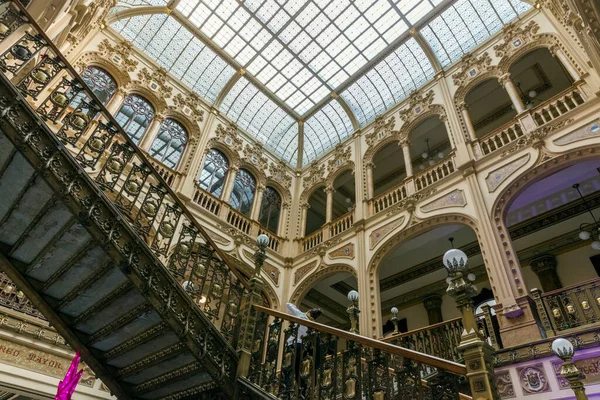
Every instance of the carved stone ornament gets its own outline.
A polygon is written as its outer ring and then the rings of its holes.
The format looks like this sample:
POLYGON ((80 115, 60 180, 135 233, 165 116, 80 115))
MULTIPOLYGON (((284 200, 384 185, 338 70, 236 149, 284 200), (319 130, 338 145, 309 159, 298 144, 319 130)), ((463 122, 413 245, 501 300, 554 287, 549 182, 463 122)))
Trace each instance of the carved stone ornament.
POLYGON ((222 236, 214 232, 209 229, 205 229, 209 237, 216 243, 224 245, 228 245, 231 241, 229 239, 222 236))
POLYGON ((520 384, 524 394, 537 394, 551 391, 550 385, 546 376, 543 364, 540 363, 524 367, 517 368, 517 372, 520 380, 520 384))
POLYGON ((203 121, 204 117, 204 111, 201 107, 202 102, 199 95, 195 93, 191 93, 184 97, 180 92, 173 98, 173 102, 176 108, 193 120, 198 121, 203 121))
POLYGON ((458 72, 452 75, 454 85, 459 86, 465 86, 470 81, 489 69, 492 60, 488 53, 486 52, 478 57, 471 53, 468 54, 463 57, 460 63, 461 68, 458 72))
POLYGON ((305 259, 309 259, 315 256, 324 257, 328 249, 337 244, 341 242, 341 238, 335 237, 323 242, 309 250, 309 251, 305 253, 305 259))
POLYGON ((343 258, 354 259, 355 255, 354 249, 355 247, 356 246, 352 243, 347 243, 347 244, 340 248, 329 253, 329 258, 334 259, 339 258, 343 258))
POLYGON ((310 263, 297 269, 294 274, 294 285, 295 285, 306 276, 308 272, 309 272, 317 266, 317 261, 314 261, 310 263))
POLYGON ((284 161, 280 161, 276 163, 269 163, 269 169, 270 177, 277 182, 286 189, 291 187, 292 176, 287 173, 288 169, 287 165, 284 161))
POLYGON ((408 101, 408 107, 400 111, 400 117, 402 121, 406 122, 422 114, 429 109, 429 106, 433 103, 434 95, 433 89, 423 95, 421 92, 414 92, 409 96, 408 101))
POLYGON ((516 396, 513 383, 510 374, 510 370, 500 372, 498 371, 495 372, 496 380, 496 386, 501 399, 508 399, 515 398, 516 396))
POLYGON ((155 70, 151 71, 144 67, 138 74, 139 82, 143 85, 147 87, 152 91, 157 92, 158 96, 164 99, 172 97, 173 88, 167 84, 168 76, 167 70, 161 67, 155 70))
POLYGON ((325 164, 318 165, 320 164, 315 160, 310 164, 308 173, 308 177, 303 178, 303 186, 305 189, 323 181, 323 179, 325 172, 325 164))
POLYGON ((424 212, 429 212, 445 208, 452 207, 464 207, 467 203, 464 195, 464 191, 460 189, 455 189, 455 190, 433 201, 422 206, 421 209, 424 212))
POLYGON ((553 141, 554 144, 559 145, 567 145, 575 142, 593 137, 596 137, 600 135, 600 120, 596 119, 596 120, 589 124, 583 127, 577 129, 558 138, 553 141))
POLYGON ((238 129, 236 125, 232 123, 225 126, 221 124, 218 124, 216 129, 215 136, 208 141, 206 148, 206 152, 216 145, 217 143, 221 144, 237 155, 238 152, 242 150, 243 145, 243 141, 239 138, 238 133, 238 129))
POLYGON ((351 147, 348 146, 345 150, 343 144, 339 144, 335 147, 332 158, 328 160, 328 174, 331 174, 344 167, 351 163, 351 154, 352 156, 351 147))
POLYGON ((370 146, 377 142, 393 135, 394 133, 393 129, 395 124, 395 117, 391 117, 386 121, 382 115, 380 115, 375 119, 374 123, 374 127, 373 131, 369 133, 365 136, 367 145, 370 146))
POLYGON ((539 29, 539 25, 533 20, 526 25, 522 25, 518 23, 519 21, 507 24, 502 31, 502 35, 503 43, 497 44, 493 48, 497 57, 501 58, 509 56, 527 44, 533 41, 539 29))
POLYGON ((254 142, 251 144, 246 144, 243 151, 245 161, 257 167, 260 171, 266 172, 268 166, 268 162, 267 158, 263 154, 263 149, 262 145, 258 142, 254 142))
POLYGON ((425 191, 418 192, 409 196, 405 198, 400 201, 386 213, 387 216, 391 216, 403 211, 407 211, 412 214, 416 208, 417 203, 426 198, 429 197, 437 192, 436 188, 425 191))
POLYGON ((488 189, 491 193, 495 191, 502 183, 523 166, 527 164, 531 156, 529 153, 528 153, 504 165, 499 168, 488 173, 485 179, 488 189))
POLYGON ((388 235, 397 228, 403 224, 405 220, 404 215, 396 220, 389 223, 372 231, 369 237, 370 241, 370 251, 379 243, 388 235))
POLYGON ((134 72, 139 62, 131 57, 133 50, 133 45, 124 39, 113 46, 106 38, 99 45, 98 49, 101 54, 107 56, 113 63, 127 71, 134 72))

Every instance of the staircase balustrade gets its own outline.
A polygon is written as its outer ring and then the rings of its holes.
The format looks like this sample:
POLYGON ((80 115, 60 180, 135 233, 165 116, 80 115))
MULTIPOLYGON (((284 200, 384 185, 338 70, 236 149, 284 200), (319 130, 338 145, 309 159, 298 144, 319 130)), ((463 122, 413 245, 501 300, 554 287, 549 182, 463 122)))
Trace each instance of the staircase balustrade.
POLYGON ((257 313, 248 379, 253 384, 278 399, 378 399, 413 400, 436 399, 461 399, 460 392, 469 392, 466 376, 467 368, 462 364, 445 360, 415 351, 350 333, 259 306, 253 306, 257 313), (283 356, 278 355, 283 347, 283 356), (306 335, 300 335, 305 329, 306 335))
POLYGON ((548 336, 553 336, 560 332, 600 322, 600 278, 596 278, 591 280, 549 292, 543 293, 538 289, 532 289, 531 293, 535 303, 540 321, 548 336))
MULTIPOLYGON (((31 146, 41 143, 40 135, 49 135, 51 141, 55 141, 57 148, 66 147, 74 160, 127 220, 156 258, 232 345, 236 345, 236 320, 242 297, 248 286, 246 280, 234 266, 228 264, 223 254, 196 219, 172 190, 165 178, 155 167, 156 162, 151 160, 140 150, 36 23, 26 18, 26 12, 20 3, 11 1, 2 5, 4 9, 0 21, 7 29, 0 37, 0 78, 20 93, 12 98, 0 98, 4 115, 21 134, 23 142, 31 146), (34 126, 20 123, 19 116, 21 112, 35 112, 44 123, 34 126), (19 34, 18 26, 26 24, 29 29, 19 34), (77 95, 79 103, 74 107, 70 107, 77 95)), ((51 148, 39 149, 49 168, 60 168, 63 156, 51 148)), ((99 205, 89 203, 87 218, 94 219, 100 215, 99 205)), ((63 176, 75 190, 80 178, 76 176, 63 176)), ((107 233, 111 230, 110 221, 106 221, 107 233)))
MULTIPOLYGON (((461 317, 445 321, 415 330, 404 333, 394 334, 381 339, 382 341, 394 344, 409 349, 441 358, 446 360, 458 362, 463 362, 462 356, 458 349, 464 329, 461 317)), ((480 335, 493 347, 496 349, 500 348, 499 336, 497 334, 498 324, 493 322, 489 306, 484 306, 484 311, 480 314, 476 315, 476 320, 480 335)))
POLYGON ((46 319, 33 305, 25 295, 16 286, 8 277, 4 272, 0 272, 0 305, 13 310, 38 318, 46 321, 46 319))

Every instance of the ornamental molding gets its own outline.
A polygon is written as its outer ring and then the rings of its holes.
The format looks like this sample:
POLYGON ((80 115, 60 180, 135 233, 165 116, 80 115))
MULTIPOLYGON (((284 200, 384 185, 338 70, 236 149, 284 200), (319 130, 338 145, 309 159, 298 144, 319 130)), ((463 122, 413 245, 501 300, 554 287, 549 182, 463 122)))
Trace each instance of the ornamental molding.
POLYGON ((71 8, 70 13, 73 14, 72 21, 76 23, 71 27, 67 36, 67 39, 72 45, 69 51, 75 47, 94 29, 96 29, 106 17, 110 9, 116 4, 116 0, 96 0, 87 5, 81 4, 71 8))
POLYGON ((508 399, 515 398, 516 395, 513 384, 509 369, 504 371, 495 371, 496 382, 496 386, 501 399, 508 399))
POLYGON ((88 52, 83 54, 74 65, 75 69, 81 75, 87 66, 95 66, 105 70, 107 72, 114 78, 117 84, 117 90, 121 90, 121 88, 125 87, 131 83, 131 78, 127 70, 112 62, 111 58, 98 52, 88 52))
POLYGON ((493 72, 495 68, 490 65, 492 61, 490 55, 486 52, 477 57, 475 54, 471 53, 466 54, 460 61, 460 70, 452 75, 454 85, 460 88, 465 86, 474 79, 486 72, 493 72))
POLYGON ((328 160, 327 165, 328 175, 330 176, 347 166, 354 166, 353 160, 351 162, 352 151, 350 145, 344 149, 344 147, 340 142, 334 149, 332 158, 328 160))
MULTIPOLYGON (((421 123, 427 119, 434 116, 438 116, 441 122, 445 123, 447 116, 445 110, 443 106, 438 104, 433 104, 426 107, 422 108, 420 112, 411 114, 400 129, 398 136, 400 140, 400 144, 404 143, 409 142, 410 138, 410 133, 421 123)), ((449 130, 448 126, 445 125, 446 129, 449 130)))
POLYGON ((408 101, 408 107, 404 109, 399 112, 400 118, 405 123, 420 115, 429 109, 433 102, 434 96, 434 90, 430 90, 424 94, 421 92, 414 92, 409 96, 408 101))
POLYGON ((563 128, 570 125, 574 122, 574 119, 566 119, 554 124, 547 124, 532 131, 527 133, 512 143, 501 153, 500 157, 505 157, 522 149, 532 147, 536 149, 541 149, 544 145, 546 137, 563 128))
POLYGON ((371 146, 377 142, 387 137, 392 136, 396 133, 393 129, 395 125, 395 117, 393 116, 386 121, 382 114, 375 119, 373 131, 372 131, 365 135, 367 146, 371 146))
POLYGON ((281 187, 289 189, 291 187, 292 177, 288 172, 288 168, 285 162, 279 161, 275 163, 271 162, 268 169, 270 176, 268 177, 278 183, 281 187))
POLYGON ((192 93, 185 96, 181 93, 177 93, 173 98, 174 106, 178 109, 191 120, 197 122, 202 122, 204 119, 204 110, 202 107, 202 102, 199 95, 192 93))
POLYGON ((297 269, 294 274, 294 284, 295 286, 299 282, 306 276, 308 272, 317 267, 318 261, 314 261, 297 269))
POLYGON ((164 98, 160 96, 157 92, 151 89, 147 86, 141 83, 140 81, 135 80, 123 88, 126 94, 126 95, 130 95, 135 94, 143 97, 150 102, 155 111, 155 115, 154 119, 159 118, 164 118, 164 113, 168 107, 166 102, 164 98))
POLYGON ((325 168, 325 164, 319 164, 315 159, 310 165, 308 171, 308 176, 303 177, 303 185, 304 189, 314 186, 318 184, 324 183, 325 168))
POLYGON ((242 160, 252 165, 260 171, 264 175, 267 170, 268 166, 268 159, 264 155, 263 146, 259 142, 255 141, 251 144, 246 144, 243 151, 243 156, 242 160))
POLYGON ((492 193, 499 187, 500 187, 502 183, 523 166, 527 164, 531 157, 531 153, 528 153, 488 173, 485 179, 489 192, 492 193))
POLYGON ((323 242, 309 250, 305 255, 305 261, 315 256, 324 257, 328 249, 335 245, 339 244, 343 240, 339 237, 335 237, 323 242))
MULTIPOLYGON (((316 267, 317 267, 318 262, 316 261, 301 268, 312 266, 312 268, 307 269, 303 275, 304 279, 301 278, 293 284, 300 282, 290 298, 290 303, 297 304, 301 300, 312 285, 319 280, 339 272, 346 272, 357 278, 357 273, 353 268, 345 264, 337 264, 331 265, 323 264, 319 266, 317 270, 309 274, 308 273, 316 267)), ((299 269, 295 272, 298 273, 299 269)))
POLYGON ((329 258, 332 259, 340 258, 353 259, 355 258, 355 251, 354 253, 355 245, 352 243, 347 243, 347 244, 340 248, 329 253, 329 258))
POLYGON ((101 41, 98 47, 99 54, 106 57, 115 65, 127 72, 131 72, 135 71, 138 65, 138 61, 131 56, 135 52, 132 44, 126 40, 122 40, 113 45, 109 40, 105 39, 101 41))
POLYGON ((151 71, 144 67, 140 70, 138 74, 138 83, 145 86, 155 93, 164 100, 172 97, 173 87, 168 85, 167 86, 168 75, 168 71, 162 67, 155 69, 151 71))
POLYGON ((554 144, 561 146, 567 145, 575 142, 587 139, 592 137, 596 137, 600 135, 600 120, 598 118, 592 122, 586 125, 564 135, 558 138, 553 140, 554 144))
POLYGON ((233 152, 237 153, 242 150, 243 146, 243 142, 241 138, 239 138, 237 125, 231 123, 225 126, 221 124, 218 124, 215 132, 215 136, 209 139, 205 152, 207 154, 211 147, 214 147, 220 144, 225 147, 220 147, 220 149, 225 148, 228 153, 232 154, 233 152))
POLYGON ((502 31, 502 38, 503 42, 494 46, 495 55, 499 58, 509 57, 517 51, 521 49, 523 45, 528 44, 536 40, 537 33, 539 29, 539 25, 533 20, 528 23, 529 24, 524 25, 513 22, 506 25, 502 31))
POLYGON ((463 207, 467 205, 466 199, 464 195, 464 191, 460 189, 456 189, 449 193, 448 193, 441 197, 426 204, 421 207, 421 211, 425 212, 430 212, 441 209, 445 208, 454 207, 463 207))
POLYGON ((372 231, 369 237, 370 241, 370 250, 374 249, 377 245, 379 243, 393 231, 404 223, 406 217, 402 216, 400 218, 383 226, 376 229, 372 231))
POLYGON ((424 199, 429 197, 437 192, 437 189, 434 188, 426 191, 421 191, 408 196, 400 201, 386 213, 386 216, 392 216, 401 212, 406 211, 412 214, 416 209, 417 204, 424 199))

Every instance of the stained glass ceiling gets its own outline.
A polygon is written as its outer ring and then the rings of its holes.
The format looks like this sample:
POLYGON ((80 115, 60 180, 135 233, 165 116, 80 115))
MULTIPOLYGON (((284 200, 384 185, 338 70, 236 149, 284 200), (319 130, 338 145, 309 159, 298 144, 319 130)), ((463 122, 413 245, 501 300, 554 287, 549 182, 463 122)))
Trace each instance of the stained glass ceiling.
POLYGON ((121 0, 110 14, 126 14, 126 8, 154 6, 165 10, 154 13, 114 18, 110 26, 211 103, 216 104, 233 121, 291 165, 296 165, 299 142, 303 143, 301 165, 306 165, 348 137, 356 127, 365 125, 433 78, 437 64, 445 69, 531 7, 520 0, 182 0, 121 0), (304 141, 298 141, 298 120, 304 120, 304 141), (437 59, 431 61, 415 34, 437 59), (338 100, 331 99, 333 93, 339 93, 338 100))

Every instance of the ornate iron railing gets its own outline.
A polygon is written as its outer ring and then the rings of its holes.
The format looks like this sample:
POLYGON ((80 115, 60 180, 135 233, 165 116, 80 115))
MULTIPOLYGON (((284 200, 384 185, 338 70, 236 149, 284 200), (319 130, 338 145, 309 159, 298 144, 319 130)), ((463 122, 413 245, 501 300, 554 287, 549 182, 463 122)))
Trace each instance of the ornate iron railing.
POLYGON ((388 400, 459 399, 459 393, 470 391, 465 384, 466 366, 461 364, 350 333, 259 306, 253 306, 258 313, 253 339, 253 346, 248 380, 278 399, 375 399, 388 400), (279 357, 279 350, 283 346, 283 355, 279 357))
POLYGON ((25 296, 8 277, 4 272, 0 272, 0 305, 7 308, 29 315, 46 321, 46 319, 33 305, 25 296))
POLYGON ((541 323, 548 336, 552 336, 557 332, 563 331, 600 322, 600 278, 596 278, 588 281, 546 293, 542 293, 539 289, 532 289, 531 293, 537 308, 538 316, 541 323))
MULTIPOLYGON (((145 155, 133 142, 82 79, 35 22, 28 19, 26 12, 20 3, 12 1, 1 6, 5 8, 0 18, 0 23, 7 28, 0 31, 0 68, 3 80, 10 81, 21 95, 16 97, 19 107, 28 108, 37 114, 57 141, 70 151, 73 159, 128 221, 156 258, 171 274, 189 295, 194 302, 230 342, 235 345, 237 324, 236 319, 244 291, 249 287, 246 280, 235 267, 228 265, 224 255, 145 155), (12 35, 21 24, 29 28, 19 35, 12 35), (67 110, 77 95, 79 103, 74 109, 67 110)), ((36 140, 31 126, 19 126, 26 140, 36 140)), ((10 118, 17 117, 13 104, 6 104, 4 113, 10 118)), ((100 212, 95 204, 89 204, 88 219, 100 212)), ((54 155, 48 154, 48 163, 54 163, 54 155)), ((71 184, 76 185, 77 180, 74 176, 71 184)))
POLYGON ((545 101, 531 111, 531 115, 538 126, 541 126, 565 114, 583 104, 585 101, 579 86, 572 86, 545 101))
MULTIPOLYGON (((391 343, 406 348, 441 358, 447 360, 458 362, 463 362, 462 356, 457 348, 461 341, 461 336, 464 330, 462 320, 460 317, 404 333, 394 334, 381 339, 382 341, 391 343)), ((499 336, 497 333, 498 327, 497 323, 493 320, 489 306, 484 306, 481 314, 476 315, 476 322, 481 335, 490 345, 496 349, 500 348, 499 336)))

